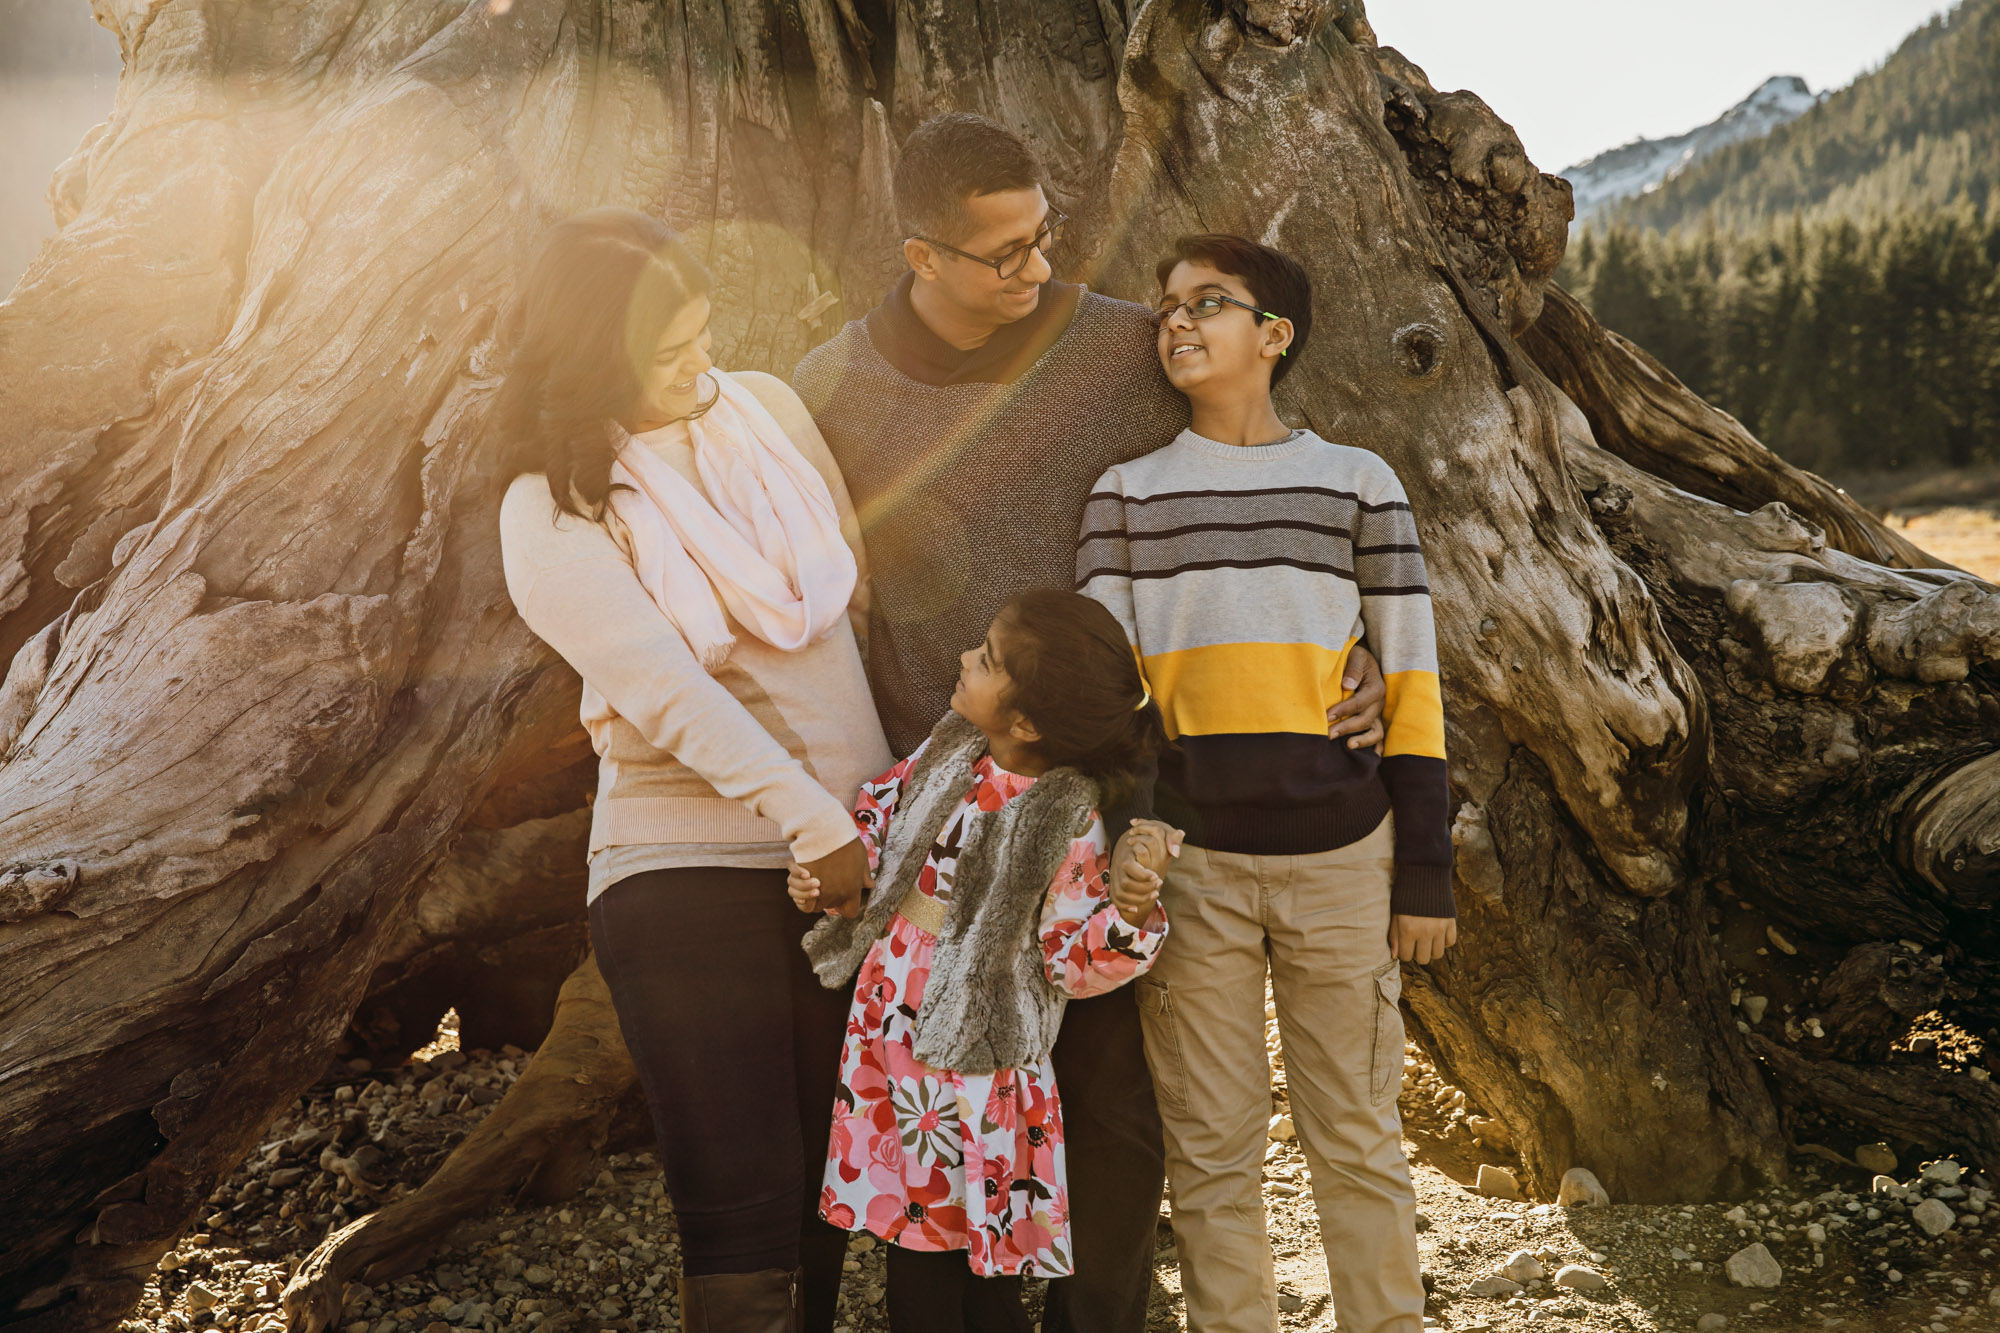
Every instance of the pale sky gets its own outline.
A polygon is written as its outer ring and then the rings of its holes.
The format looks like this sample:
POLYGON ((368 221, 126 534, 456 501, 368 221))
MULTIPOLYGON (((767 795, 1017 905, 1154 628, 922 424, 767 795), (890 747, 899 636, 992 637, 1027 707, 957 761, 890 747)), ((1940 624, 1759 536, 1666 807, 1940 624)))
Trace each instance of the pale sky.
POLYGON ((1951 5, 1930 0, 1368 0, 1366 11, 1379 40, 1417 63, 1440 90, 1471 89, 1514 127, 1538 168, 1551 173, 1638 137, 1669 137, 1710 121, 1773 75, 1798 74, 1817 92, 1842 87, 1883 60, 1909 32, 1951 5))

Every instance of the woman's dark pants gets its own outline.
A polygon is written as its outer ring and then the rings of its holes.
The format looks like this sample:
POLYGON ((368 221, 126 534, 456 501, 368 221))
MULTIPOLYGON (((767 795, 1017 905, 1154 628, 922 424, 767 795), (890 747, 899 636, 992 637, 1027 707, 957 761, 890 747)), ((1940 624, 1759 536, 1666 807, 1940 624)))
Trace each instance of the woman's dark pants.
POLYGON ((706 867, 642 872, 608 886, 589 907, 590 938, 655 1122, 668 1189, 678 1222, 685 1273, 691 1276, 803 1269, 804 1328, 812 1333, 831 1330, 847 1237, 816 1215, 849 992, 820 986, 798 943, 815 919, 797 911, 786 894, 784 871, 706 867))

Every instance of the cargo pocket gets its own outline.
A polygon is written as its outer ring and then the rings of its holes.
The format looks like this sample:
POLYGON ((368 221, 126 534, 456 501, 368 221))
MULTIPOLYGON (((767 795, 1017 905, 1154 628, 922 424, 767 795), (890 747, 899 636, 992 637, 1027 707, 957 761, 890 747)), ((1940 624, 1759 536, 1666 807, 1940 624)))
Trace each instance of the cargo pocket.
POLYGON ((1165 1109, 1185 1114, 1188 1108, 1187 1074, 1170 993, 1165 983, 1143 975, 1134 984, 1142 1021, 1144 1048, 1154 1083, 1156 1098, 1165 1109))
POLYGON ((1404 1056, 1405 1031, 1399 1008, 1401 985, 1400 964, 1393 959, 1374 972, 1374 1018, 1370 1070, 1370 1088, 1373 1104, 1382 1105, 1393 1098, 1399 1088, 1404 1056))

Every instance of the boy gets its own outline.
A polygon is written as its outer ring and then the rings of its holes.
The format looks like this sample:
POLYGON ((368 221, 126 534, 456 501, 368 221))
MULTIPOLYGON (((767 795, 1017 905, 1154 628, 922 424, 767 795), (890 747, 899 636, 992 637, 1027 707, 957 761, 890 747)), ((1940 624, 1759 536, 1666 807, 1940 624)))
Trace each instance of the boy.
POLYGON ((1190 401, 1192 426, 1167 447, 1105 471, 1088 501, 1078 547, 1078 585, 1122 620, 1179 750, 1162 762, 1157 808, 1187 834, 1161 896, 1175 935, 1139 992, 1146 1047, 1163 1118, 1189 1329, 1196 1333, 1271 1333, 1277 1326, 1275 1279, 1259 1186, 1270 1098, 1262 1006, 1267 965, 1284 1040, 1293 1117, 1307 1158, 1342 1333, 1418 1333, 1424 1302, 1415 1246, 1414 1203, 1396 1108, 1403 1054, 1398 958, 1426 964, 1456 940, 1441 709, 1427 580, 1408 503, 1393 471, 1375 455, 1284 426, 1270 392, 1295 361, 1311 330, 1311 281, 1294 259, 1236 236, 1185 236, 1160 264, 1157 351, 1169 381, 1190 401), (1364 624, 1388 685, 1385 756, 1329 740, 1324 715, 1364 624))

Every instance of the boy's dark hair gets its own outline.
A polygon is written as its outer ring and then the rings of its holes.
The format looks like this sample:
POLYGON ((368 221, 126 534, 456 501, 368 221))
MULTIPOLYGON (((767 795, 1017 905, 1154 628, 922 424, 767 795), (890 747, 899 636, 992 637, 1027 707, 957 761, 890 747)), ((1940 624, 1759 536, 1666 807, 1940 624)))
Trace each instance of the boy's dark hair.
POLYGON ((894 205, 905 234, 951 242, 964 233, 964 201, 973 197, 1042 185, 1041 166, 1025 142, 1009 129, 985 117, 956 111, 931 117, 916 128, 903 144, 893 179, 894 205))
POLYGON ((1034 752, 1049 765, 1073 767, 1101 785, 1103 806, 1121 804, 1167 740, 1158 704, 1150 699, 1124 631, 1108 609, 1083 594, 1055 589, 1031 589, 1013 597, 999 614, 1006 636, 1002 664, 1011 681, 1007 704, 1025 716, 1042 735, 1034 752))
POLYGON ((1312 326, 1312 282, 1300 263, 1282 252, 1233 234, 1207 233, 1180 236, 1156 267, 1156 280, 1163 291, 1174 268, 1182 262, 1199 262, 1241 281, 1261 310, 1292 321, 1294 332, 1287 356, 1280 357, 1271 377, 1274 387, 1289 372, 1306 346, 1312 326))

